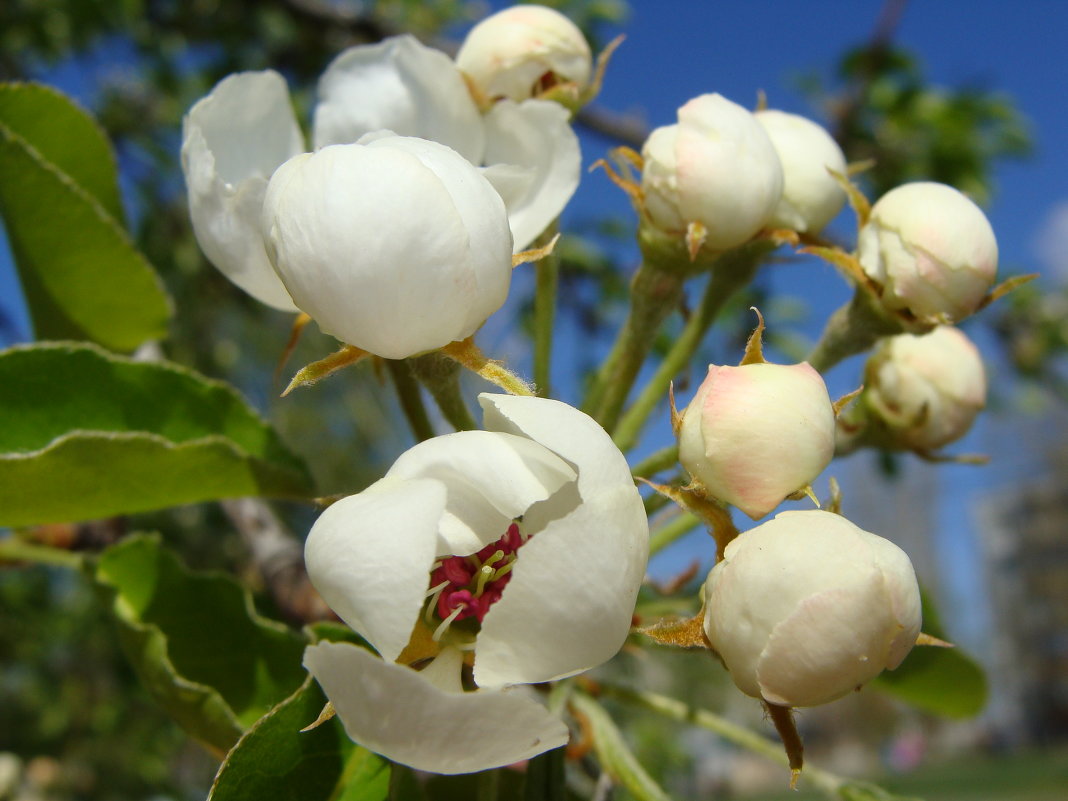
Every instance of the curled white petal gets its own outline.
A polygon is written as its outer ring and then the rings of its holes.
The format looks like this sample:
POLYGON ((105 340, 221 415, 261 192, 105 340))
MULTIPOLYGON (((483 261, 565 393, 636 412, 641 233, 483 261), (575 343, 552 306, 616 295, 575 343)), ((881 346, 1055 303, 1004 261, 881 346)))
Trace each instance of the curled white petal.
POLYGON ((272 261, 298 307, 314 318, 321 329, 352 345, 387 358, 403 358, 440 347, 471 335, 505 300, 511 276, 511 238, 503 203, 497 193, 470 163, 444 145, 416 138, 377 137, 365 144, 337 145, 289 160, 272 178, 264 203, 263 229, 272 261))
POLYGON ((352 740, 392 760, 417 769, 446 774, 475 772, 518 762, 568 742, 568 728, 536 702, 514 691, 447 692, 409 668, 383 661, 353 644, 324 642, 305 650, 304 663, 323 688, 352 740))
POLYGON ((285 81, 277 72, 269 71, 237 73, 221 81, 210 94, 195 103, 184 119, 181 159, 187 186, 191 220, 198 243, 209 260, 234 283, 261 302, 280 310, 294 312, 298 310, 272 267, 264 249, 260 224, 264 196, 269 178, 283 162, 304 150, 303 138, 292 110, 285 81))
POLYGON ((447 496, 440 522, 438 547, 439 555, 467 555, 500 538, 514 519, 522 515, 536 502, 545 500, 576 478, 574 469, 545 447, 523 437, 485 431, 463 431, 426 440, 402 454, 387 473, 389 479, 434 479, 446 488, 447 496))
POLYGON ((474 163, 479 163, 482 156, 484 136, 480 114, 458 70, 445 54, 422 44, 410 34, 389 38, 377 44, 351 47, 337 56, 320 78, 318 104, 314 114, 314 147, 355 142, 367 133, 387 128, 398 134, 437 141, 450 147, 474 163))
POLYGON ((500 100, 485 116, 486 136, 484 163, 491 166, 484 173, 505 199, 516 252, 525 249, 563 210, 573 195, 579 183, 581 160, 579 141, 571 126, 568 111, 554 101, 528 100, 520 104, 500 100))
POLYGON ((328 605, 353 629, 365 637, 387 661, 395 660, 407 644, 425 599, 429 574, 435 558, 438 523, 446 502, 445 486, 434 480, 382 480, 363 492, 337 501, 325 510, 313 526, 305 545, 305 561, 310 579, 328 605))

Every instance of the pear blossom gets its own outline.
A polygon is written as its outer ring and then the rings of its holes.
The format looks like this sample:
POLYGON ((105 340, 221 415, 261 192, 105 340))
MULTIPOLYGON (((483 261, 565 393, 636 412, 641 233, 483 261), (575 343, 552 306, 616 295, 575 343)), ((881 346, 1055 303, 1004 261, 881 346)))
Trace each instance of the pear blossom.
POLYGON ((960 330, 950 326, 940 326, 923 335, 902 334, 881 341, 867 363, 864 391, 854 413, 842 423, 844 431, 871 423, 880 428, 879 443, 885 446, 924 451, 935 450, 964 436, 986 403, 986 380, 984 367, 978 349, 960 330))
MULTIPOLYGON (((453 148, 478 168, 483 168, 506 202, 515 251, 525 249, 561 212, 577 187, 581 163, 578 141, 570 125, 567 110, 549 101, 501 102, 482 115, 453 60, 408 35, 389 38, 378 44, 351 47, 337 56, 320 79, 311 137, 315 148, 356 142, 366 135, 386 129, 396 134, 434 140, 453 148)), ((182 159, 194 232, 207 258, 232 281, 260 301, 286 312, 297 309, 265 253, 260 226, 263 198, 268 181, 278 166, 306 149, 283 78, 275 71, 231 74, 192 107, 183 122, 182 159)))
POLYGON ((298 306, 316 320, 322 330, 351 345, 383 357, 401 359, 471 336, 506 299, 511 276, 511 237, 502 198, 468 161, 446 146, 418 138, 385 134, 374 134, 355 144, 329 146, 315 153, 298 155, 281 166, 271 179, 263 203, 262 229, 273 266, 298 306))
POLYGON ((643 145, 642 155, 644 163, 641 183, 645 211, 653 226, 672 234, 683 235, 691 223, 700 223, 706 230, 704 245, 712 251, 724 250, 744 243, 771 221, 783 192, 783 171, 772 141, 751 112, 718 94, 705 94, 691 100, 678 110, 678 124, 656 128, 643 145))
POLYGON ((802 233, 817 234, 837 215, 846 202, 846 194, 828 170, 845 176, 847 168, 845 157, 837 143, 822 126, 802 116, 771 109, 755 111, 755 117, 769 135, 782 164, 783 174, 783 192, 770 224, 775 227, 791 229, 802 233))
POLYGON ((889 309, 910 314, 926 325, 957 322, 975 311, 993 283, 997 269, 998 251, 996 238, 988 220, 976 204, 953 187, 933 182, 916 182, 897 187, 880 198, 872 208, 869 219, 859 232, 857 256, 862 268, 881 288, 881 302, 889 309))
POLYGON ((437 773, 471 772, 519 761, 565 743, 568 729, 518 685, 545 682, 579 673, 612 657, 625 640, 648 554, 648 522, 625 460, 606 433, 589 417, 562 403, 544 398, 480 395, 486 431, 462 431, 424 441, 403 454, 383 478, 360 493, 332 504, 313 526, 304 551, 309 575, 326 602, 377 650, 378 656, 350 643, 322 643, 308 647, 304 663, 321 684, 351 738, 394 761, 437 773))
POLYGON ((835 413, 822 376, 807 363, 788 365, 752 363, 735 367, 710 365, 705 379, 684 412, 679 433, 679 461, 692 477, 709 495, 736 506, 755 520, 766 515, 787 497, 810 484, 830 462, 834 455, 835 413))
POLYGON ((469 32, 456 56, 457 65, 487 98, 507 98, 518 102, 537 95, 562 83, 572 84, 580 91, 589 84, 592 68, 592 55, 586 39, 574 23, 555 9, 537 5, 518 5, 500 11, 481 21, 469 32))
POLYGON ((915 644, 921 625, 920 594, 912 564, 904 552, 890 541, 865 531, 839 515, 813 510, 785 512, 737 537, 726 547, 724 557, 710 572, 705 587, 705 633, 739 688, 747 694, 781 706, 813 706, 833 701, 869 681, 885 669, 897 668, 915 644))

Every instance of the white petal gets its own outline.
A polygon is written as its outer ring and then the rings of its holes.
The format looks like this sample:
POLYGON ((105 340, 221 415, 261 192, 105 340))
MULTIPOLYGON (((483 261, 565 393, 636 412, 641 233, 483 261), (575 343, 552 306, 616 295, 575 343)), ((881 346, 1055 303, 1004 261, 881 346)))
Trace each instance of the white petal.
POLYGON ((378 44, 352 47, 341 53, 328 67, 318 83, 319 103, 314 114, 314 147, 355 142, 366 133, 388 128, 398 134, 433 140, 451 147, 473 163, 480 163, 484 144, 484 134, 479 112, 458 69, 444 53, 427 47, 410 35, 391 37, 378 44))
POLYGON ((481 687, 498 687, 506 684, 545 682, 580 672, 608 660, 620 649, 628 634, 637 593, 644 574, 648 553, 647 519, 641 501, 628 476, 627 484, 597 494, 565 517, 553 521, 527 541, 519 551, 512 578, 500 600, 487 613, 477 640, 474 670, 475 682, 481 687))
POLYGON ((493 183, 505 177, 501 189, 507 208, 516 251, 526 248, 563 210, 578 186, 581 164, 581 154, 578 139, 570 125, 568 111, 554 101, 528 100, 520 104, 506 100, 496 103, 485 118, 486 142, 483 162, 491 166, 500 164, 518 166, 528 173, 521 192, 514 172, 505 174, 490 172, 485 175, 493 183))
POLYGON ((447 496, 440 526, 439 555, 468 555, 503 536, 513 519, 525 513, 532 504, 547 499, 564 485, 575 480, 575 471, 555 454, 527 438, 484 431, 464 431, 433 438, 418 444, 401 455, 386 475, 391 479, 434 479, 446 488, 447 496))
POLYGON ((443 692, 412 669, 383 661, 352 644, 324 642, 305 650, 304 663, 323 688, 352 740, 392 760, 420 770, 446 774, 474 772, 518 762, 568 742, 568 728, 536 702, 511 691, 443 692))
POLYGON ((633 488, 633 480, 625 458, 600 425, 586 414, 562 402, 550 399, 483 393, 478 397, 484 413, 484 427, 488 430, 517 434, 532 439, 559 455, 577 468, 579 491, 585 500, 599 492, 625 486, 633 488))
POLYGON ((283 311, 298 311, 268 260, 261 235, 260 219, 266 183, 278 166, 304 149, 303 139, 293 113, 284 79, 274 71, 238 73, 221 81, 210 94, 196 103, 184 119, 181 158, 189 195, 190 212, 195 236, 208 259, 233 282, 261 302, 283 311))
POLYGON ((310 578, 328 605, 351 627, 369 640, 385 660, 394 661, 406 645, 424 602, 434 558, 438 524, 446 499, 445 487, 433 480, 392 481, 384 478, 361 493, 343 499, 328 507, 314 524, 305 545, 305 560, 310 578))

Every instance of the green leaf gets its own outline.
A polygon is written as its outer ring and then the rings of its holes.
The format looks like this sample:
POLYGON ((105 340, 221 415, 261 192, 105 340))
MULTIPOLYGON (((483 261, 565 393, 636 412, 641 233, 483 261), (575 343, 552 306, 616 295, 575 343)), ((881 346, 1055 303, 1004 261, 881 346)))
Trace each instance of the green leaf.
MULTIPOLYGON (((927 646, 918 646, 913 648, 902 664, 893 671, 885 671, 868 685, 928 712, 953 718, 968 718, 979 714, 985 706, 988 690, 985 673, 975 660, 958 648, 946 648, 927 646)), ((943 639, 947 638, 938 613, 929 595, 921 590, 924 633, 943 639)))
POLYGON ((102 552, 92 572, 96 585, 108 602, 118 627, 122 645, 147 690, 192 736, 225 753, 245 730, 299 686, 306 675, 301 663, 306 640, 283 625, 256 615, 248 592, 227 575, 189 572, 155 537, 134 536, 102 552))
POLYGON ((0 210, 38 338, 52 339, 88 339, 115 350, 131 351, 146 340, 164 337, 172 307, 156 273, 132 243, 122 225, 114 159, 100 129, 90 117, 60 93, 35 84, 0 84, 0 210))
POLYGON ((311 480, 302 462, 288 451, 272 430, 231 387, 172 364, 135 362, 87 344, 47 343, 0 351, 0 419, 17 420, 19 425, 0 426, 0 525, 13 526, 87 519, 136 512, 213 499, 253 495, 300 497, 312 493, 311 480))
POLYGON ((336 717, 307 732, 299 731, 316 719, 327 700, 310 675, 295 693, 273 709, 244 734, 225 759, 214 781, 207 801, 245 801, 249 799, 268 799, 283 801, 384 801, 389 795, 390 765, 386 760, 350 742, 336 717))

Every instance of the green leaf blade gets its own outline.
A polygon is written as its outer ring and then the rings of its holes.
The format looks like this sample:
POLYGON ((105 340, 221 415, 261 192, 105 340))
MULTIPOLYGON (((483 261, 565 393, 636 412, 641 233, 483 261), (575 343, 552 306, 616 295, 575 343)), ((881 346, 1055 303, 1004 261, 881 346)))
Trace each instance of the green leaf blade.
POLYGON ((240 496, 306 497, 313 491, 306 467, 232 388, 172 364, 135 362, 87 344, 52 343, 17 347, 0 353, 0 416, 20 424, 0 427, 0 525, 13 526, 79 520, 152 510, 186 503, 240 496))
POLYGON ((156 273, 131 242, 121 223, 113 159, 95 124, 65 97, 33 85, 5 84, 0 85, 0 202, 0 209, 37 337, 47 339, 87 339, 118 351, 131 351, 147 340, 164 337, 172 307, 156 273), (86 151, 82 160, 77 155, 81 147, 86 151))

